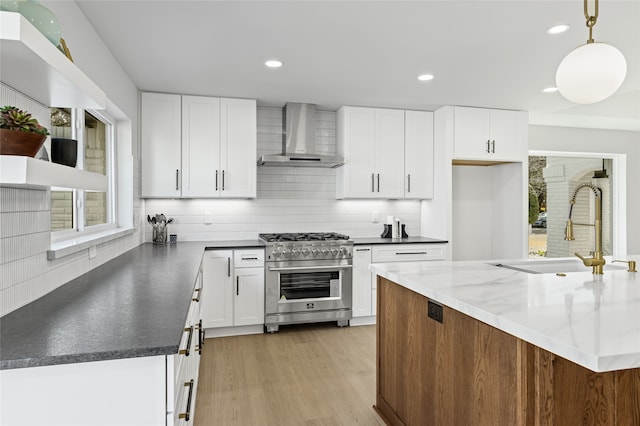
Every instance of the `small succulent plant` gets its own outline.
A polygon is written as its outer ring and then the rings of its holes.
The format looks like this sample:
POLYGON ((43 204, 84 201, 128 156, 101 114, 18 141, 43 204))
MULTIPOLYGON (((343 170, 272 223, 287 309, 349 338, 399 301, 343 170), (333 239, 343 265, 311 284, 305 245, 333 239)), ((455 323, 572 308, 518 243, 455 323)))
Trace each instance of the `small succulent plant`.
POLYGON ((49 131, 38 123, 38 121, 27 112, 21 110, 16 107, 10 106, 6 106, 0 109, 0 128, 5 129, 35 133, 45 135, 49 135, 49 131))

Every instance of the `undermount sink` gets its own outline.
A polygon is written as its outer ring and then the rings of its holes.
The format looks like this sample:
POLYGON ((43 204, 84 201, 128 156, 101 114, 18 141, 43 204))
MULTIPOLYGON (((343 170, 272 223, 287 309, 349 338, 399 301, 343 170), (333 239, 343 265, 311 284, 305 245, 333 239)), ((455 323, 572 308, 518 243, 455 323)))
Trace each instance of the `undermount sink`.
MULTIPOLYGON (((526 261, 518 261, 505 263, 491 264, 491 265, 534 274, 555 273, 580 272, 590 272, 592 268, 586 266, 578 259, 562 259, 560 260, 526 261)), ((623 266, 613 265, 608 263, 604 265, 604 270, 614 270, 627 269, 623 266)))

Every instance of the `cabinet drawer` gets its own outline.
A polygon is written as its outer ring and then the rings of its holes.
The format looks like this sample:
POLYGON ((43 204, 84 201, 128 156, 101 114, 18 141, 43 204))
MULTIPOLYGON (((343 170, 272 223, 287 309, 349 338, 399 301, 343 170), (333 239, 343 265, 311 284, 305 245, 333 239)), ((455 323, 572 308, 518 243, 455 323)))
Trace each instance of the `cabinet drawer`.
POLYGON ((264 249, 252 249, 250 250, 234 250, 234 268, 253 267, 264 267, 264 249))
POLYGON ((373 247, 372 258, 372 263, 390 262, 413 261, 438 260, 445 259, 446 250, 446 246, 439 244, 404 244, 400 245, 385 245, 373 247))

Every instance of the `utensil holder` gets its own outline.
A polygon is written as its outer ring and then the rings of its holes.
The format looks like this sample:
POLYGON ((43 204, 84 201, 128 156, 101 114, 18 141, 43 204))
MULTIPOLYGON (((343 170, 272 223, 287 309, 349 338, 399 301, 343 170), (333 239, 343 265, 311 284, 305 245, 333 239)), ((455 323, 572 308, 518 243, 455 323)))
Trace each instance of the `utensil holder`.
POLYGON ((167 227, 162 225, 159 225, 155 224, 157 225, 152 225, 152 240, 153 244, 166 244, 167 240, 167 227))

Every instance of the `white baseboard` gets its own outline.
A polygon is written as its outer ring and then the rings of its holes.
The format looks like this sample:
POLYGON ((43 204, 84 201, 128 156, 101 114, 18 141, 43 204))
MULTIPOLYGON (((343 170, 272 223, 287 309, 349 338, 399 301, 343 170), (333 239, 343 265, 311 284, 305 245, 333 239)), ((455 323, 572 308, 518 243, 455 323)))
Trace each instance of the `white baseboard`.
POLYGON ((255 334, 262 334, 264 331, 264 324, 259 324, 257 325, 238 326, 230 327, 208 328, 205 329, 205 338, 210 338, 223 337, 244 335, 255 334))

